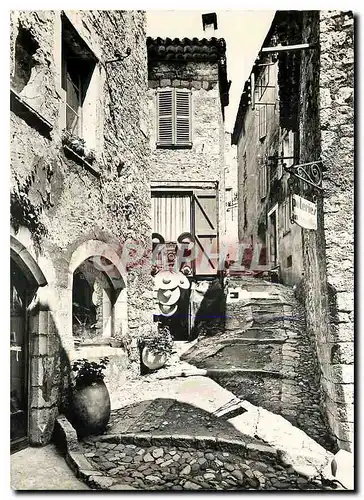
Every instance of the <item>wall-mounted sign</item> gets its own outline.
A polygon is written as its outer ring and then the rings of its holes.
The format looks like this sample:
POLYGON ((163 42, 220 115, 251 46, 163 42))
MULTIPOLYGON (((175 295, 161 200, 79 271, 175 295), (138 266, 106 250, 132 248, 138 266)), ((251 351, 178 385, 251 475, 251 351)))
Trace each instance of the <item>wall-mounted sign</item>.
POLYGON ((316 204, 298 195, 294 194, 292 196, 292 218, 296 224, 306 229, 310 229, 317 230, 317 208, 316 204))

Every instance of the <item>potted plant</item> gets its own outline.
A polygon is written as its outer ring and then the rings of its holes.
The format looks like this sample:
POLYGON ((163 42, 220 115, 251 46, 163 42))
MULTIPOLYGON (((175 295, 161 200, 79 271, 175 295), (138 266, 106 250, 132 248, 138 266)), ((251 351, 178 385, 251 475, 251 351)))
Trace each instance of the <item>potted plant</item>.
POLYGON ((79 137, 64 129, 62 132, 62 142, 64 146, 66 146, 86 161, 91 164, 96 160, 96 155, 94 150, 86 146, 85 140, 79 137))
POLYGON ((71 366, 74 377, 71 406, 70 404, 70 420, 76 430, 79 437, 86 436, 92 434, 99 434, 104 431, 109 420, 111 407, 109 393, 104 381, 104 371, 109 361, 109 357, 102 357, 99 362, 91 361, 84 358, 75 360, 71 366))
POLYGON ((141 359, 144 366, 151 370, 155 370, 160 368, 165 365, 166 362, 172 352, 173 344, 173 340, 168 327, 159 325, 158 329, 150 329, 141 341, 142 345, 141 359))

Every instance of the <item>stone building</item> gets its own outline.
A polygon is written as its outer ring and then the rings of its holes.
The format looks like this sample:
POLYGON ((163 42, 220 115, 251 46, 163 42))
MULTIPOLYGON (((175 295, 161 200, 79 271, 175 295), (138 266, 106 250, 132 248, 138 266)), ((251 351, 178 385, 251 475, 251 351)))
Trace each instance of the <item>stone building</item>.
POLYGON ((353 438, 353 194, 354 185, 353 114, 353 41, 354 23, 352 12, 326 11, 278 11, 261 49, 280 45, 293 46, 293 49, 261 50, 242 95, 232 138, 238 149, 239 219, 239 240, 250 239, 253 246, 257 241, 266 246, 265 262, 271 268, 278 268, 281 282, 291 285, 295 284, 302 293, 306 308, 307 327, 317 354, 317 367, 321 391, 321 403, 339 447, 351 450, 353 438), (315 226, 303 227, 295 223, 298 199, 309 201, 307 207, 315 207, 315 226), (294 172, 304 176, 311 184, 296 178, 294 172), (293 167, 304 164, 301 172, 293 167))
MULTIPOLYGON (((189 279, 190 285, 181 296, 178 303, 178 314, 173 314, 169 322, 171 329, 179 339, 191 338, 191 333, 199 321, 194 314, 203 302, 214 308, 215 288, 221 290, 219 263, 219 246, 226 232, 225 180, 224 169, 225 134, 224 129, 224 108, 228 103, 228 83, 224 40, 213 37, 209 39, 147 38, 148 62, 151 165, 153 174, 151 179, 153 220, 153 242, 166 246, 169 263, 173 262, 181 244, 185 242, 193 253, 178 267, 189 279)), ((206 310, 206 319, 211 313, 206 310)))
POLYGON ((11 16, 11 349, 11 438, 14 449, 29 443, 39 445, 49 442, 57 413, 64 410, 67 399, 69 366, 74 358, 108 356, 111 360, 106 379, 111 395, 125 377, 128 360, 127 351, 132 354, 137 336, 152 320, 152 278, 133 253, 136 249, 148 252, 151 246, 149 140, 147 90, 147 51, 144 13, 139 11, 115 11, 12 11, 11 16))

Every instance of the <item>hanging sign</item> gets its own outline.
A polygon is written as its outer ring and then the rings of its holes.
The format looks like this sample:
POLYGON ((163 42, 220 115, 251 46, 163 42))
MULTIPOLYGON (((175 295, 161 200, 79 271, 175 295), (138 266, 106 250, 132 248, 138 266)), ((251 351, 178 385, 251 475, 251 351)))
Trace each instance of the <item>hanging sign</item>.
POLYGON ((298 195, 294 194, 292 196, 292 218, 294 222, 303 228, 308 229, 317 230, 317 208, 316 204, 298 195))

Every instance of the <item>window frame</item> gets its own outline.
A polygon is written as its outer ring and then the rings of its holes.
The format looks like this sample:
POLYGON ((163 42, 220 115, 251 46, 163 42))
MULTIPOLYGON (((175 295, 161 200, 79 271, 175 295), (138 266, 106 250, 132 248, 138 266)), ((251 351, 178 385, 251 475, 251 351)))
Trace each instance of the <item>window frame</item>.
POLYGON ((257 90, 259 100, 262 98, 266 90, 269 85, 270 77, 270 66, 266 65, 261 73, 260 77, 259 78, 257 87, 258 91, 257 90))
POLYGON ((68 67, 67 60, 68 62, 69 49, 62 47, 62 51, 66 50, 66 55, 62 53, 62 87, 64 91, 64 106, 65 126, 64 128, 72 134, 82 138, 83 134, 83 92, 83 88, 81 72, 77 72, 78 82, 78 86, 74 81, 74 80, 69 72, 68 67), (68 103, 68 99, 69 93, 67 89, 68 81, 69 79, 69 84, 73 85, 78 92, 78 107, 77 111, 68 103), (77 131, 69 130, 67 126, 67 107, 78 117, 77 124, 77 131))
POLYGON ((71 20, 62 11, 59 20, 59 26, 57 29, 60 45, 60 52, 58 57, 60 72, 60 77, 58 90, 61 98, 61 103, 60 122, 61 128, 66 130, 80 138, 84 138, 84 105, 91 81, 96 69, 99 64, 99 59, 71 20), (77 112, 68 102, 67 81, 69 80, 68 85, 72 84, 78 91, 78 108, 77 112), (68 108, 79 117, 76 129, 73 131, 67 127, 67 110, 68 108), (70 65, 69 60, 73 57, 77 59, 77 64, 75 64, 72 72, 69 71, 70 65), (78 83, 76 81, 74 75, 77 75, 78 83))
POLYGON ((259 138, 260 142, 262 140, 266 137, 267 133, 267 105, 262 103, 259 107, 258 112, 258 122, 259 134, 259 138))
POLYGON ((267 196, 267 182, 268 172, 267 163, 265 162, 260 166, 259 175, 259 191, 260 199, 262 200, 266 198, 267 196))
POLYGON ((291 227, 290 206, 290 201, 289 199, 285 199, 282 204, 283 232, 283 237, 291 231, 291 227))
MULTIPOLYGON (((192 94, 191 89, 169 88, 158 89, 156 92, 156 148, 172 148, 177 149, 192 148, 192 94), (172 140, 170 143, 160 141, 160 124, 159 103, 159 96, 167 92, 171 92, 172 96, 171 124, 172 140), (188 95, 188 119, 189 137, 189 141, 185 142, 178 141, 177 134, 177 126, 178 118, 184 115, 177 115, 177 93, 188 95)), ((161 117, 169 117, 169 115, 164 115, 161 117)))

